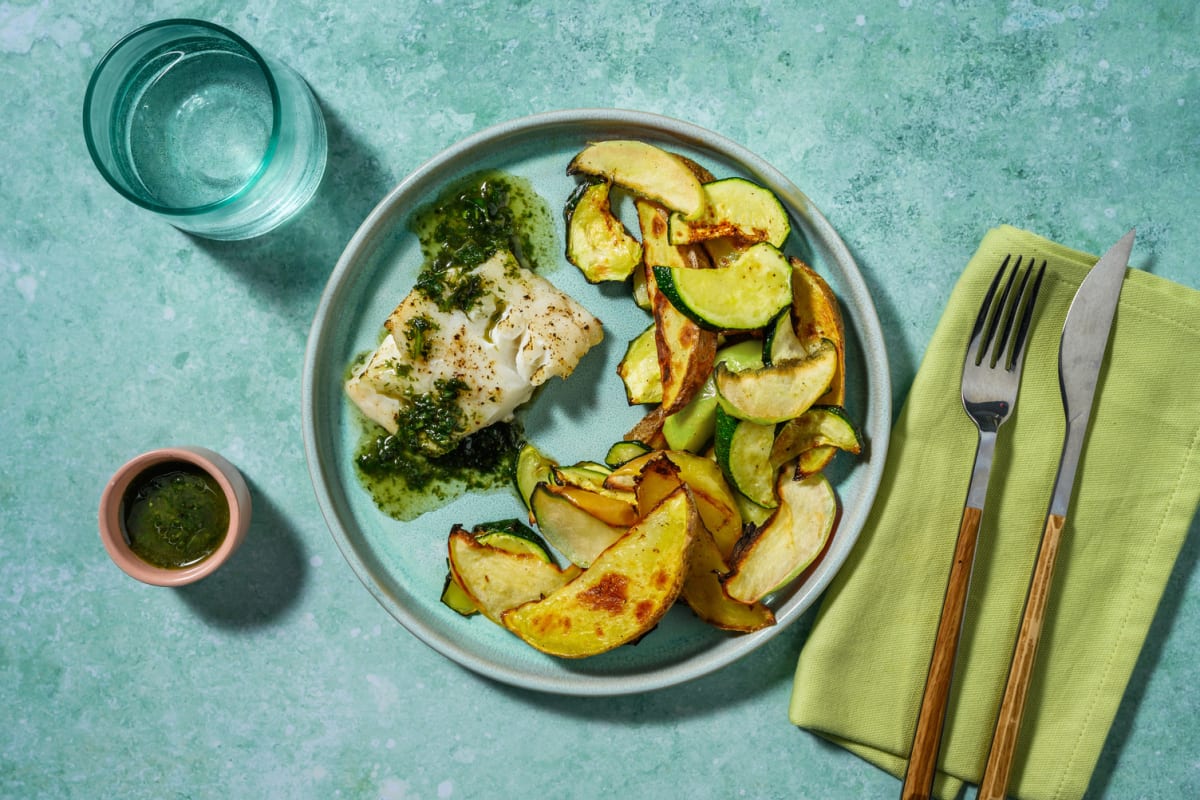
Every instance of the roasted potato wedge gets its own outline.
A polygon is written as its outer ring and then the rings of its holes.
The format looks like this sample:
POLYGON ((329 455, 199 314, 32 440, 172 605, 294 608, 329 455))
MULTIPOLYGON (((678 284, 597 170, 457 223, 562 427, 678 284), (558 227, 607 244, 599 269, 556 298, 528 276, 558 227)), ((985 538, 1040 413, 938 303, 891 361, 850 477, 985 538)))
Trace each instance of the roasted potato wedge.
POLYGON ((666 440, 662 432, 664 423, 667 416, 662 405, 658 405, 648 412, 633 428, 629 430, 623 438, 627 441, 636 441, 644 443, 653 448, 658 449, 666 447, 666 440))
POLYGON ((528 552, 516 552, 478 542, 477 538, 459 526, 450 532, 448 543, 448 555, 451 574, 453 579, 483 615, 499 624, 504 611, 543 597, 566 585, 581 572, 573 566, 564 571, 556 564, 528 552))
POLYGON ((716 354, 718 338, 715 332, 704 330, 689 318, 678 312, 662 292, 657 292, 652 302, 655 321, 654 331, 661 377, 661 406, 666 416, 684 407, 703 386, 712 370, 716 354))
MULTIPOLYGON (((845 344, 844 326, 837 298, 825 280, 799 258, 792 257, 793 319, 797 335, 802 343, 814 348, 823 339, 834 343, 837 353, 837 367, 829 388, 815 403, 821 405, 841 406, 845 400, 845 374, 844 370, 845 344)), ((823 446, 807 453, 797 462, 796 478, 821 472, 835 456, 837 448, 823 446)))
MULTIPOLYGON (((688 571, 681 593, 682 598, 701 620, 720 629, 741 632, 748 632, 772 625, 775 621, 773 611, 761 603, 744 604, 731 599, 723 589, 721 578, 730 571, 715 540, 705 524, 702 513, 690 559, 688 571)), ((639 512, 644 513, 681 486, 685 486, 680 469, 665 452, 659 452, 647 462, 640 475, 636 490, 639 512)))
POLYGON ((542 599, 505 611, 501 619, 506 628, 540 651, 563 658, 581 658, 596 655, 640 638, 654 627, 679 596, 688 570, 689 558, 700 519, 687 491, 680 487, 596 559, 591 566, 571 582, 542 599))

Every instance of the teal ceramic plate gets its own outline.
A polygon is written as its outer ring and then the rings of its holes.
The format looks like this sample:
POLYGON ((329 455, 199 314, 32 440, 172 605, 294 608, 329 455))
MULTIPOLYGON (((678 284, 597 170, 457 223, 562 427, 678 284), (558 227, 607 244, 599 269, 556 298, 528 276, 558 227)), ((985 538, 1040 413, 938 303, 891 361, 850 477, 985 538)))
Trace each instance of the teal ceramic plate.
MULTIPOLYGON (((495 680, 535 690, 574 695, 612 695, 653 690, 708 674, 746 655, 794 622, 810 607, 845 560, 860 531, 879 485, 890 425, 890 388, 884 341, 868 290, 845 244, 808 198, 772 167, 738 145, 691 124, 648 114, 607 109, 548 113, 501 124, 470 137, 435 157, 396 187, 369 215, 348 245, 324 290, 308 341, 303 384, 303 426, 308 465, 322 512, 342 553, 367 589, 407 630, 450 659, 495 680), (862 457, 838 456, 831 473, 843 504, 843 514, 827 554, 805 580, 771 599, 778 625, 746 636, 723 633, 701 624, 684 605, 676 606, 643 641, 588 660, 563 660, 541 654, 482 617, 463 619, 438 601, 446 570, 446 537, 451 525, 519 515, 523 509, 512 491, 470 495, 406 524, 382 514, 358 481, 352 463, 358 429, 340 385, 354 356, 375 347, 383 321, 412 285, 422 259, 418 243, 407 227, 412 213, 452 181, 482 169, 499 169, 528 179, 557 216, 575 183, 564 171, 571 157, 589 142, 606 138, 635 138, 657 143, 699 161, 718 177, 742 176, 771 188, 789 209, 795 230, 786 250, 802 256, 825 276, 841 300, 847 331, 847 406, 870 444, 862 457)), ((644 409, 628 407, 615 369, 627 342, 648 324, 648 316, 634 305, 627 291, 590 285, 566 262, 546 275, 603 321, 606 341, 591 351, 568 381, 553 380, 523 416, 527 437, 562 463, 598 458, 640 418, 644 409)), ((562 253, 561 223, 555 250, 562 253)))

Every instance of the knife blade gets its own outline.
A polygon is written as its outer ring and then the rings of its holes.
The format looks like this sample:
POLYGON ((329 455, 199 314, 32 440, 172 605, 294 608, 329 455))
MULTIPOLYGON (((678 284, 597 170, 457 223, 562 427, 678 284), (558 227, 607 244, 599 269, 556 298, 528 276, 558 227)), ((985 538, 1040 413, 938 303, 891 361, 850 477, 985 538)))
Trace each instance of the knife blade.
POLYGON ((1059 353, 1059 379, 1066 424, 1066 431, 1046 521, 1022 615, 1006 685, 977 800, 1005 800, 1009 778, 1057 556, 1095 398, 1098 380, 1136 231, 1131 230, 1092 267, 1074 296, 1064 324, 1059 353))
POLYGON ((1067 426, 1063 451, 1052 497, 1050 513, 1065 516, 1068 509, 1076 472, 1091 413, 1100 367, 1107 349, 1110 331, 1136 233, 1132 229, 1104 255, 1088 273, 1072 301, 1064 326, 1059 353, 1059 380, 1067 426))

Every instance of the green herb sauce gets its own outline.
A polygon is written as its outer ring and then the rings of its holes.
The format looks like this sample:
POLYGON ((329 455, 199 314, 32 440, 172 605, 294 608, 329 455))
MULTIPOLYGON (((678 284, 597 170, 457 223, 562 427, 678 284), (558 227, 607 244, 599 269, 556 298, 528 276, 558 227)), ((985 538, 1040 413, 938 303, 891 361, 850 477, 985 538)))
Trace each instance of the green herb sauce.
POLYGON ((553 260, 546 257, 547 245, 552 245, 552 218, 546 205, 527 182, 503 173, 492 171, 473 175, 451 186, 430 206, 416 213, 412 229, 420 240, 425 261, 415 286, 444 311, 455 309, 469 310, 488 289, 479 276, 465 273, 487 260, 499 250, 510 250, 521 265, 534 270, 553 260))
MULTIPOLYGON (((500 423, 472 434, 447 453, 445 448, 462 428, 462 414, 455 399, 466 387, 460 380, 438 381, 434 392, 409 397, 399 417, 397 434, 391 435, 358 413, 362 431, 354 459, 359 478, 381 510, 397 519, 410 520, 469 491, 490 490, 510 486, 523 436, 521 422, 500 423)), ((415 214, 410 230, 420 239, 424 262, 414 286, 444 311, 472 309, 490 289, 482 278, 468 272, 501 250, 508 250, 528 269, 546 271, 543 265, 556 265, 553 218, 548 207, 525 179, 493 171, 472 175, 456 183, 415 214)), ((424 334, 437 324, 417 317, 406 331, 414 360, 425 355, 424 334)))
POLYGON ((217 481, 201 469, 183 462, 170 462, 145 473, 132 483, 123 498, 123 520, 126 539, 134 553, 145 562, 161 568, 180 569, 202 561, 218 548, 227 534, 230 521, 229 505, 217 481))

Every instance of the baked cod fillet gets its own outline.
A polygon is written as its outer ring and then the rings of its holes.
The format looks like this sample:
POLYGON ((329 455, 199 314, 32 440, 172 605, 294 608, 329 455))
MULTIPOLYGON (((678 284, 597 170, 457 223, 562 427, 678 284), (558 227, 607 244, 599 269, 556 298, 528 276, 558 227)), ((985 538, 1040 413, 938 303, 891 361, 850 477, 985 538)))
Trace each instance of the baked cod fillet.
POLYGON ((579 303, 536 274, 520 266, 510 252, 500 251, 482 264, 455 277, 477 275, 481 289, 479 299, 466 310, 444 310, 420 289, 413 289, 385 321, 387 333, 378 347, 345 383, 345 391, 364 415, 395 435, 406 412, 433 408, 439 420, 452 419, 450 426, 421 426, 414 444, 429 456, 449 452, 461 439, 496 422, 512 420, 515 409, 530 399, 535 389, 554 376, 567 378, 588 350, 603 339, 602 324, 579 303))

